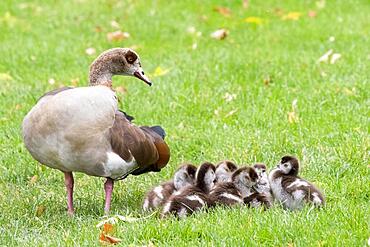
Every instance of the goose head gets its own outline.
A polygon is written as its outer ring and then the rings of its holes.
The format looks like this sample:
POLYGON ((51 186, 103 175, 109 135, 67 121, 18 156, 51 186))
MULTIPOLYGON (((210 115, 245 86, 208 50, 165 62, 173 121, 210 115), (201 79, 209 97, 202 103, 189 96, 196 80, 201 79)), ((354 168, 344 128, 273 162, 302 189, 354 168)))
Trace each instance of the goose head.
POLYGON ((174 185, 176 189, 176 190, 180 190, 180 189, 185 187, 189 185, 194 185, 195 179, 195 174, 197 169, 194 165, 185 163, 186 164, 182 164, 175 173, 174 176, 174 185))
POLYGON ((112 81, 112 76, 116 75, 133 76, 145 82, 150 86, 152 84, 148 77, 146 77, 141 65, 139 56, 136 52, 131 49, 127 48, 114 48, 106 51, 99 55, 93 62, 90 67, 89 80, 91 86, 98 85, 103 85, 111 87, 112 81))
POLYGON ((195 186, 207 193, 212 189, 215 184, 216 180, 215 170, 216 170, 215 166, 212 163, 208 162, 204 162, 197 170, 195 177, 196 181, 195 182, 195 186))
POLYGON ((284 156, 278 165, 278 169, 284 174, 293 176, 297 176, 298 175, 299 167, 299 163, 297 158, 293 156, 284 156))

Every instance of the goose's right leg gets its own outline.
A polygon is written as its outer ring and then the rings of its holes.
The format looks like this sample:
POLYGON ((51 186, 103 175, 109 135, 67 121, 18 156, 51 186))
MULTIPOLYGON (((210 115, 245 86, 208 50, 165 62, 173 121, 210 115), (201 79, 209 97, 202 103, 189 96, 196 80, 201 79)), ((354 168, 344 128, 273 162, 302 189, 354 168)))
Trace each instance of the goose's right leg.
POLYGON ((67 193, 67 201, 68 213, 69 215, 73 215, 74 214, 73 201, 73 193, 74 181, 72 172, 64 172, 65 181, 65 185, 67 193))

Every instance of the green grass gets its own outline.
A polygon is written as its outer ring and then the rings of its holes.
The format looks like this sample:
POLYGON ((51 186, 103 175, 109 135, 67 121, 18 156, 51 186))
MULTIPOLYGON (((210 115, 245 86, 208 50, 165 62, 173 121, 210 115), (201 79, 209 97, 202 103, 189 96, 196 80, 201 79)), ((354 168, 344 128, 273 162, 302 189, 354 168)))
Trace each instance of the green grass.
POLYGON ((162 220, 156 215, 134 223, 118 222, 116 236, 122 239, 122 245, 189 246, 288 246, 366 246, 370 233, 370 211, 369 124, 370 6, 367 1, 326 1, 325 7, 320 10, 315 1, 251 1, 249 9, 243 9, 240 1, 143 1, 96 0, 52 1, 41 0, 27 1, 1 0, 0 5, 0 209, 0 246, 19 246, 98 245, 99 230, 96 226, 103 216, 103 179, 77 174, 75 190, 76 217, 67 217, 65 195, 62 173, 42 166, 33 160, 23 145, 20 128, 22 119, 44 92, 63 85, 71 85, 71 79, 79 78, 78 86, 87 85, 88 67, 97 54, 90 56, 85 54, 85 48, 94 47, 98 53, 115 46, 127 47, 136 46, 146 72, 151 75, 155 85, 151 88, 133 78, 114 77, 114 85, 126 87, 127 94, 120 94, 120 108, 135 116, 137 124, 161 124, 167 132, 172 154, 170 163, 162 172, 127 178, 115 187, 112 205, 112 215, 117 214, 143 217, 148 215, 141 211, 141 204, 145 191, 155 184, 170 178, 179 163, 187 160, 198 164, 206 160, 215 162, 227 158, 242 164, 251 164, 257 161, 266 163, 272 168, 284 154, 296 154, 302 162, 302 176, 312 181, 322 189, 327 199, 327 206, 322 210, 305 209, 299 212, 288 212, 276 207, 265 212, 245 208, 217 209, 208 213, 201 213, 180 221, 172 219, 162 220), (115 19, 132 36, 125 41, 109 42, 105 33, 117 30, 109 23, 115 19), (330 49, 343 55, 335 64, 317 64, 318 58, 330 49), (210 38, 210 33, 223 26, 231 32, 225 40, 219 41, 210 38), (286 13, 296 11, 303 13, 299 20, 281 20, 277 8, 286 13), (231 8, 231 17, 227 18, 214 11, 215 5, 231 8), (295 98, 298 105, 294 110, 299 122, 290 123, 287 118, 295 98), (265 21, 262 25, 244 23, 244 19, 251 16, 260 17, 265 21), (159 66, 170 71, 163 76, 153 77, 153 71, 159 66), (189 34, 186 29, 193 25, 202 35, 189 34), (235 94, 236 98, 228 102, 224 99, 226 93, 235 94), (314 19, 306 16, 309 10, 317 11, 317 15, 314 19), (195 51, 190 48, 194 42, 199 46, 195 51), (53 85, 47 83, 51 77, 57 82, 53 85), (29 180, 35 175, 39 178, 33 183, 29 180), (95 32, 96 26, 100 26, 103 32, 95 32), (331 36, 336 37, 334 42, 328 41, 331 36), (269 84, 265 85, 266 78, 270 78, 269 84))

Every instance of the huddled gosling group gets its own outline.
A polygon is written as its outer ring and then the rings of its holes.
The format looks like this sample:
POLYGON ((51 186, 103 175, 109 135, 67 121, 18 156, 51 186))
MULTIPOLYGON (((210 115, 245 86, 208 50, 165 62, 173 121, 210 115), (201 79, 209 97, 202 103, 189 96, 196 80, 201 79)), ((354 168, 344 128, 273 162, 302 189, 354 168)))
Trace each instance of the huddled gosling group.
POLYGON ((173 215, 180 217, 185 217, 204 208, 210 208, 221 205, 229 207, 236 205, 244 205, 250 207, 262 207, 266 209, 270 208, 275 202, 290 210, 299 210, 307 203, 317 206, 323 206, 325 202, 323 194, 311 183, 303 179, 298 176, 299 167, 299 163, 298 159, 292 156, 284 156, 276 167, 268 173, 266 165, 261 163, 254 164, 253 166, 238 166, 234 163, 230 161, 223 161, 216 165, 209 162, 205 162, 198 167, 188 163, 182 164, 177 170, 174 175, 173 180, 165 182, 155 187, 148 192, 144 200, 143 207, 145 211, 162 208, 162 216, 173 215))

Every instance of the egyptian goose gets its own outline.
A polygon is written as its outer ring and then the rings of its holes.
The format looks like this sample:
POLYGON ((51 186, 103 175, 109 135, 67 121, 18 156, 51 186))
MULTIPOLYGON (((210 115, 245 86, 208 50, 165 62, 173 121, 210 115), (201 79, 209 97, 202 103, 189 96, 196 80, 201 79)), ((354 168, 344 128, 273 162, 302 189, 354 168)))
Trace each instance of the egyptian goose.
POLYGON ((150 127, 138 127, 131 123, 127 115, 118 110, 116 93, 112 90, 112 76, 117 75, 135 76, 150 85, 150 81, 144 74, 139 57, 133 50, 126 48, 116 48, 105 51, 97 57, 90 67, 89 87, 66 87, 54 90, 43 95, 25 117, 22 126, 24 143, 31 155, 38 161, 46 166, 60 170, 64 173, 67 192, 67 199, 68 213, 73 215, 73 189, 74 183, 73 172, 81 172, 92 176, 105 177, 106 181, 104 185, 105 193, 105 213, 109 212, 114 181, 122 179, 130 174, 137 175, 151 171, 159 171, 168 163, 170 155, 169 149, 164 140, 165 132, 160 126, 150 127))
POLYGON ((231 180, 232 173, 236 170, 237 170, 237 166, 232 162, 227 160, 225 160, 216 165, 216 177, 217 183, 224 182, 230 182, 231 180))
POLYGON ((205 162, 198 168, 196 173, 195 180, 195 185, 191 185, 184 188, 170 197, 164 206, 162 216, 166 216, 171 214, 181 218, 191 214, 205 207, 212 207, 212 202, 208 196, 209 191, 211 190, 215 183, 215 166, 211 163, 205 162))
POLYGON ((180 166, 177 170, 174 175, 173 180, 168 181, 161 184, 155 187, 149 191, 145 197, 143 205, 143 211, 147 211, 155 209, 163 205, 169 198, 172 194, 189 185, 194 185, 195 179, 195 175, 197 168, 191 164, 185 163, 180 166))
POLYGON ((238 204, 244 204, 244 198, 254 193, 254 192, 252 187, 257 183, 258 177, 256 171, 251 167, 246 166, 238 169, 233 173, 231 177, 230 182, 225 182, 217 183, 211 191, 210 194, 211 200, 217 205, 223 205, 230 206, 238 204))
POLYGON ((324 197, 320 190, 311 183, 303 179, 298 176, 299 168, 299 162, 297 158, 292 156, 284 156, 281 160, 277 167, 270 172, 269 176, 269 180, 271 188, 273 195, 278 202, 282 204, 284 208, 292 210, 301 209, 305 203, 311 203, 316 206, 324 205, 324 197))

